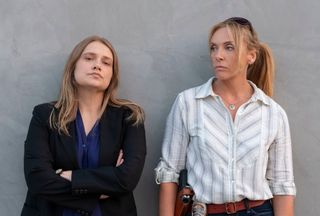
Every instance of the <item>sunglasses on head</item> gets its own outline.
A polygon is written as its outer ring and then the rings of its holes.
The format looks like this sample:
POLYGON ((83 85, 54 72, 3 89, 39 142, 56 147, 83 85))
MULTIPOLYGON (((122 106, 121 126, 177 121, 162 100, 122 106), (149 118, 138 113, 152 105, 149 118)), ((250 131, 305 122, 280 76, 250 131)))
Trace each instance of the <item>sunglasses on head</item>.
POLYGON ((247 26, 251 32, 251 33, 253 32, 253 28, 251 22, 248 20, 244 18, 240 17, 232 17, 224 21, 227 22, 233 22, 243 26, 247 26))

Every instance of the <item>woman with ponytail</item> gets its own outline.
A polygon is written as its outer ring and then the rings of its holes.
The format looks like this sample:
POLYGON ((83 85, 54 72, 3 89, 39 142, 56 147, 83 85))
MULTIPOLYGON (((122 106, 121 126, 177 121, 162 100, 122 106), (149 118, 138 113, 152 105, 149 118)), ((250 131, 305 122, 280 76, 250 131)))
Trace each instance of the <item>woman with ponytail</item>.
POLYGON ((116 97, 119 79, 119 68, 117 54, 109 41, 99 36, 90 36, 78 43, 71 53, 65 66, 59 97, 56 102, 40 104, 35 107, 25 143, 24 162, 25 177, 28 188, 26 200, 20 216, 108 216, 112 215, 123 216, 136 216, 137 212, 133 195, 133 190, 137 184, 141 175, 144 164, 146 152, 146 146, 143 111, 137 104, 116 97))
POLYGON ((193 208, 188 211, 187 215, 213 215, 217 216, 236 215, 293 216, 294 212, 293 202, 296 191, 293 174, 290 131, 287 117, 285 111, 271 98, 273 93, 274 63, 270 48, 259 41, 257 34, 248 20, 240 17, 233 17, 219 23, 213 27, 209 35, 209 41, 210 55, 215 75, 204 84, 184 91, 177 96, 167 120, 165 135, 162 150, 162 156, 156 170, 156 181, 160 184, 159 203, 159 216, 174 216, 178 177, 181 170, 186 168, 188 172, 188 183, 194 189, 193 208))

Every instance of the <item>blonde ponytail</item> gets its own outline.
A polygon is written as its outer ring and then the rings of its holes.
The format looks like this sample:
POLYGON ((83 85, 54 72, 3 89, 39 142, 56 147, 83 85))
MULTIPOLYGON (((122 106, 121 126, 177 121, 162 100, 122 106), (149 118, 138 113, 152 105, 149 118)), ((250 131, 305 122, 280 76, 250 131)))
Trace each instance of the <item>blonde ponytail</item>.
POLYGON ((274 61, 273 57, 272 52, 268 45, 261 43, 260 42, 260 46, 257 52, 257 56, 256 60, 253 64, 249 66, 247 74, 247 79, 252 81, 254 83, 269 96, 271 97, 273 94, 274 69, 274 61))

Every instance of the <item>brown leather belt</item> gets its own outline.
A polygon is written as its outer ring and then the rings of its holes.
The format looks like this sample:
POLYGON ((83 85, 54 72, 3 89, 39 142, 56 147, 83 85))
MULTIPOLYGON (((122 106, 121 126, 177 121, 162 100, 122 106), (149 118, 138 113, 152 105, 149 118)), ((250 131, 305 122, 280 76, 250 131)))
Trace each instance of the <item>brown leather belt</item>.
POLYGON ((266 201, 264 200, 243 200, 241 201, 232 203, 218 204, 207 204, 207 214, 213 214, 222 213, 233 214, 239 211, 244 210, 248 208, 253 208, 261 205, 266 201), (247 202, 247 207, 246 205, 247 202))

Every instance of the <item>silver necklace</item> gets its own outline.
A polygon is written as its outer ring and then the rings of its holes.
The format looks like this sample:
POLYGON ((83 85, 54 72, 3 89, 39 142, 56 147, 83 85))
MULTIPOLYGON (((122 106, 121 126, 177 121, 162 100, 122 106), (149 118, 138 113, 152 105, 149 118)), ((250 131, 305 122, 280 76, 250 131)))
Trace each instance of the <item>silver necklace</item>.
POLYGON ((228 108, 233 111, 233 109, 234 111, 236 107, 235 104, 230 104, 229 103, 228 108))

